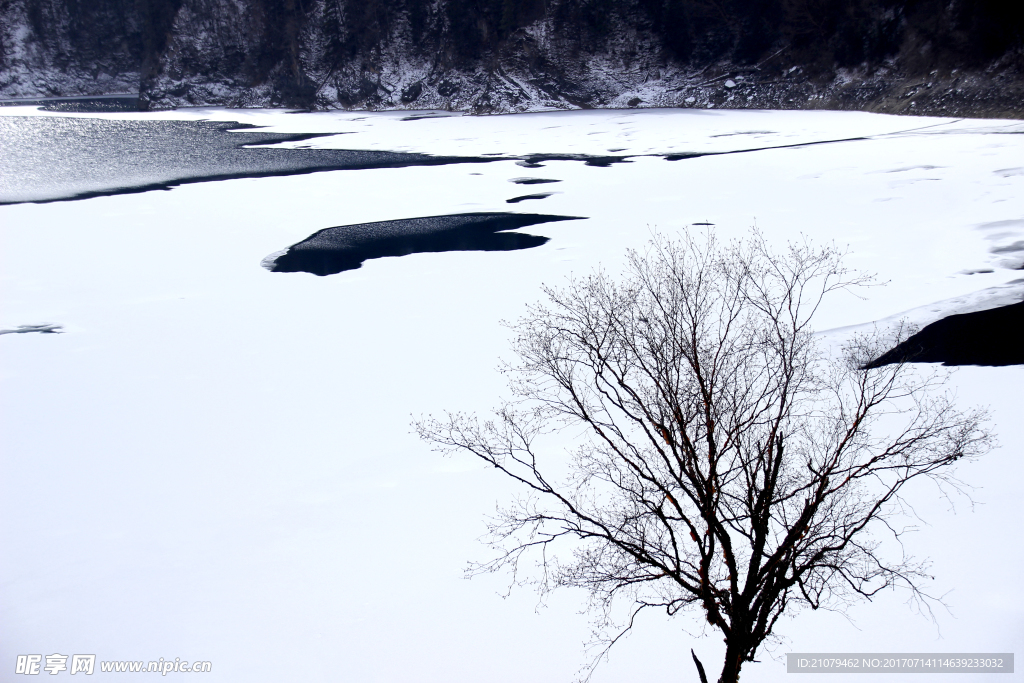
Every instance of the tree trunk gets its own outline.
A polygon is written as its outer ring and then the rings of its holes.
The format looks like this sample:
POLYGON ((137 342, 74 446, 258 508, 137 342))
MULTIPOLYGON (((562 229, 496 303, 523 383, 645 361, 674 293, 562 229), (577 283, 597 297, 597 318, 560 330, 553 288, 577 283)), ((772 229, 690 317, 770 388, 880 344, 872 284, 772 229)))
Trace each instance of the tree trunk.
POLYGON ((727 648, 722 671, 717 683, 738 683, 740 671, 745 654, 746 649, 727 641, 727 648))

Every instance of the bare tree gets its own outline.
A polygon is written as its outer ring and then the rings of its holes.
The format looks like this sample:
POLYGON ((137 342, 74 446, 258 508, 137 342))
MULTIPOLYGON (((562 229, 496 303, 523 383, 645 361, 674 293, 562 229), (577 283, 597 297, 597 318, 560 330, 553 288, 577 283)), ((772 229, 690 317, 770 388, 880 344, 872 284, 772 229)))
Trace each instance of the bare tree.
MULTIPOLYGON (((655 607, 673 615, 688 606, 702 611, 708 625, 722 631, 727 649, 719 683, 735 683, 744 662, 752 661, 783 615, 801 607, 840 609, 890 586, 905 586, 913 600, 928 600, 921 587, 926 565, 906 556, 887 557, 879 533, 901 534, 890 522, 901 513, 905 486, 920 477, 960 489, 951 467, 958 459, 978 456, 992 447, 984 410, 959 411, 942 385, 945 376, 898 364, 867 370, 863 366, 886 349, 870 338, 857 338, 839 354, 819 347, 809 321, 826 296, 869 280, 844 268, 839 250, 802 242, 774 254, 760 235, 722 246, 711 235, 674 241, 657 236, 645 253, 629 252, 625 277, 616 280, 601 271, 559 289, 545 288, 546 302, 528 307, 526 316, 513 325, 517 362, 506 366, 515 400, 505 402, 489 422, 459 413, 418 421, 418 433, 443 451, 469 451, 521 484, 530 494, 502 510, 490 529, 500 555, 476 570, 516 569, 525 552, 538 551, 542 591, 565 586, 586 588, 607 631, 607 648, 628 631, 639 611, 655 607), (570 427, 580 436, 570 450, 547 448, 547 435, 570 427), (626 620, 612 623, 612 605, 629 604, 626 620)), ((694 654, 701 680, 705 672, 694 654)))

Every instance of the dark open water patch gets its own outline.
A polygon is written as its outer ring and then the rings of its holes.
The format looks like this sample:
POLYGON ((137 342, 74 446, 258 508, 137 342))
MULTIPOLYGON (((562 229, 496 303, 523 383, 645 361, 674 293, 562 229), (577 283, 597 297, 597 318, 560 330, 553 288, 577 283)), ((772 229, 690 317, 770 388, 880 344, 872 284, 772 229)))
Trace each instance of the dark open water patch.
POLYGON ((324 229, 285 250, 270 255, 263 260, 262 266, 273 272, 306 272, 321 276, 359 268, 365 260, 384 257, 402 256, 414 253, 455 251, 511 251, 539 246, 549 241, 546 237, 508 231, 535 224, 568 220, 578 220, 584 217, 531 214, 499 213, 469 213, 465 214, 424 217, 340 226, 324 229))
POLYGON ((43 334, 62 334, 63 325, 48 323, 42 324, 28 325, 21 325, 14 329, 0 329, 0 335, 9 334, 40 333, 43 334))
MULTIPOLYGON (((827 140, 820 140, 778 145, 730 150, 707 152, 689 152, 658 155, 668 161, 676 161, 692 159, 708 156, 716 156, 747 153, 772 150, 807 147, 811 146, 849 142, 865 141, 872 138, 859 136, 855 137, 827 140)), ((715 138, 724 136, 711 136, 715 138)))
POLYGON ((462 116, 462 113, 443 111, 432 110, 415 113, 400 119, 402 121, 416 121, 430 119, 455 117, 462 116))
POLYGON ((1024 364, 1024 301, 1019 303, 988 310, 949 316, 926 326, 917 333, 865 366, 870 369, 893 363, 904 362, 940 362, 947 366, 967 365, 1002 366, 1024 364))
POLYGON ((0 100, 0 106, 37 106, 42 110, 63 112, 94 113, 140 111, 145 110, 138 94, 120 94, 118 95, 104 95, 61 97, 25 98, 0 100))
POLYGON ((518 158, 517 165, 529 168, 542 168, 545 162, 554 161, 583 161, 585 165, 599 167, 607 167, 617 163, 632 163, 630 156, 647 156, 645 155, 607 156, 572 154, 532 154, 514 158, 518 158))
POLYGON ((320 171, 491 162, 494 158, 442 157, 411 153, 325 149, 282 149, 251 146, 312 139, 326 134, 287 134, 264 132, 250 125, 229 122, 148 120, 119 120, 40 116, 36 117, 0 117, 0 204, 31 202, 40 203, 164 189, 183 184, 229 179, 302 174, 320 171))
POLYGON ((519 196, 512 198, 506 200, 506 203, 518 203, 527 200, 534 200, 543 199, 548 197, 554 194, 549 192, 547 193, 538 193, 519 196))
POLYGON ((561 180, 555 179, 523 177, 510 179, 512 183, 525 185, 544 184, 562 182, 561 180))

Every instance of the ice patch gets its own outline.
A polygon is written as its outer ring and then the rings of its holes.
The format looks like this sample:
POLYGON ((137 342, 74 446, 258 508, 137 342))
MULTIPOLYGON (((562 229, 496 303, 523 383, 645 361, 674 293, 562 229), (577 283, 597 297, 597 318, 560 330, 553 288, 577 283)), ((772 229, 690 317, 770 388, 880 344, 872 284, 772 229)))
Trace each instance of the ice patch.
POLYGON ((264 268, 272 272, 274 271, 278 259, 288 253, 289 249, 283 249, 272 253, 262 259, 260 265, 264 268))

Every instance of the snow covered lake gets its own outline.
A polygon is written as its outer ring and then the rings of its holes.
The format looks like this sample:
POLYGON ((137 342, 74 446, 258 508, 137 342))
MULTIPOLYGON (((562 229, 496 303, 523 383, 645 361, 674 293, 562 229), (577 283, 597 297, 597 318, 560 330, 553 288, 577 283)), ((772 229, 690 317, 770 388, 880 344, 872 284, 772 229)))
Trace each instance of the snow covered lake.
MULTIPOLYGON (((601 265, 614 272, 628 247, 641 248, 654 230, 671 234, 710 222, 722 238, 742 235, 755 224, 774 243, 804 235, 850 248, 847 263, 889 282, 861 298, 839 294, 819 313, 817 327, 839 340, 846 328, 902 316, 924 325, 948 314, 1012 304, 1024 298, 1024 121, 896 117, 863 113, 664 110, 559 112, 477 117, 430 112, 328 113, 203 109, 147 114, 69 115, 0 107, 0 329, 54 322, 65 333, 0 335, 0 667, 12 667, 18 654, 95 653, 98 661, 174 659, 212 661, 211 681, 568 682, 588 660, 581 644, 590 636, 582 595, 563 593, 541 608, 528 588, 504 597, 508 576, 461 578, 466 561, 486 559, 484 517, 515 490, 469 457, 441 458, 411 434, 410 417, 450 409, 486 412, 505 389, 495 365, 509 347, 501 319, 512 320, 549 285, 601 265), (585 219, 539 222, 495 235, 534 235, 504 250, 382 254, 323 277, 306 272, 271 272, 264 260, 336 226, 421 225, 406 219, 506 213, 585 219), (232 139, 258 145, 256 163, 232 139), (224 121, 266 127, 233 133, 224 121)), ((784 652, 1024 652, 1024 588, 1021 584, 1024 366, 958 368, 951 379, 963 405, 990 404, 1001 448, 959 470, 980 506, 920 486, 907 553, 932 558, 933 592, 951 607, 935 613, 937 625, 907 607, 903 593, 887 593, 842 615, 805 612, 776 629, 789 641, 743 670, 744 681, 786 681, 784 652)), ((689 647, 717 670, 721 642, 692 619, 648 616, 593 674, 595 683, 647 679, 696 680, 689 647)), ((978 678, 948 673, 950 683, 978 678)))

